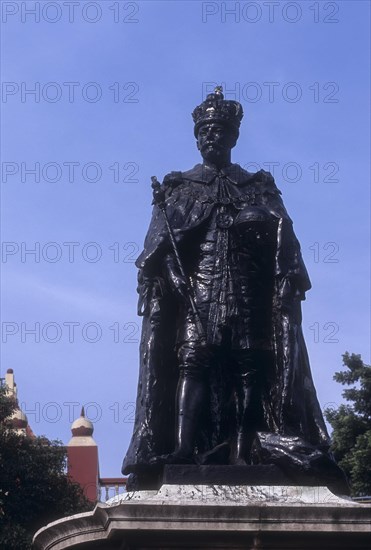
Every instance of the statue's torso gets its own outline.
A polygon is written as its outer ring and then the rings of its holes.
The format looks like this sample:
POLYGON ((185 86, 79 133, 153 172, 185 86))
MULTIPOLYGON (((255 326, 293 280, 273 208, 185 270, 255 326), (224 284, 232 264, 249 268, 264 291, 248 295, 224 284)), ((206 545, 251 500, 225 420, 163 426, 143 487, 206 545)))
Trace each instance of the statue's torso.
MULTIPOLYGON (((186 259, 185 268, 193 286, 196 303, 206 330, 208 342, 219 346, 227 335, 231 345, 235 349, 270 349, 274 263, 276 246, 276 220, 265 206, 259 203, 258 199, 225 178, 218 178, 202 190, 213 203, 210 216, 185 240, 182 252, 186 259)), ((179 336, 184 339, 186 332, 179 336)))

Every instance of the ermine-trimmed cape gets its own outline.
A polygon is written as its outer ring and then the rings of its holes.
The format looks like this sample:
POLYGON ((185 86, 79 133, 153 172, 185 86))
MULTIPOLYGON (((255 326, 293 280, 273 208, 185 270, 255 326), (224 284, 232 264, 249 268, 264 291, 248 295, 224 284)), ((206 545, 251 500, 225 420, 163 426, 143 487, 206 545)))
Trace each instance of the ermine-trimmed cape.
MULTIPOLYGON (((305 300, 305 293, 311 286, 291 220, 286 211, 272 175, 262 170, 254 174, 245 171, 238 164, 233 164, 218 173, 200 163, 187 172, 172 172, 166 176, 162 185, 166 195, 166 213, 179 245, 187 234, 208 219, 215 205, 215 197, 210 196, 209 185, 218 176, 226 176, 235 187, 236 193, 248 205, 265 206, 278 221, 272 327, 275 362, 274 379, 263 396, 263 407, 267 433, 279 435, 282 444, 287 436, 288 445, 295 438, 326 453, 329 446, 329 438, 317 398, 301 327, 301 300, 305 300)), ((152 457, 173 452, 175 443, 175 398, 178 376, 177 361, 174 346, 176 331, 176 309, 174 298, 167 290, 162 275, 161 259, 172 249, 162 211, 155 204, 143 251, 136 262, 139 272, 139 310, 143 320, 140 348, 140 368, 135 420, 133 436, 123 464, 123 474, 140 472, 152 457)))

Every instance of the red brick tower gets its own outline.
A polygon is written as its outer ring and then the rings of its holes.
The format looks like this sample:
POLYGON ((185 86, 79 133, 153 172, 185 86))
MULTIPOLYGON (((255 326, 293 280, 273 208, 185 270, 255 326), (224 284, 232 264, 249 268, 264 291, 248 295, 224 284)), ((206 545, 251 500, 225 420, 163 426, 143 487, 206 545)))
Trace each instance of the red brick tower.
POLYGON ((94 429, 93 424, 85 417, 84 406, 81 411, 81 416, 71 424, 72 437, 67 446, 68 470, 68 474, 72 480, 81 486, 86 497, 90 500, 96 502, 98 499, 99 466, 97 445, 92 436, 94 429))

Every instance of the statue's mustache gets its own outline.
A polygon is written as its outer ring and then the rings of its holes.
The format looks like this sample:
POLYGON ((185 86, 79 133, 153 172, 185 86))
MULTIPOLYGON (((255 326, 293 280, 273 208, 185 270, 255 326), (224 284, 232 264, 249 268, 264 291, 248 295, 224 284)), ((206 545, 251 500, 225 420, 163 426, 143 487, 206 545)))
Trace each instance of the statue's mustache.
POLYGON ((213 141, 207 141, 209 142, 205 142, 201 147, 201 151, 203 151, 203 150, 211 147, 219 150, 221 148, 219 144, 217 142, 213 141))

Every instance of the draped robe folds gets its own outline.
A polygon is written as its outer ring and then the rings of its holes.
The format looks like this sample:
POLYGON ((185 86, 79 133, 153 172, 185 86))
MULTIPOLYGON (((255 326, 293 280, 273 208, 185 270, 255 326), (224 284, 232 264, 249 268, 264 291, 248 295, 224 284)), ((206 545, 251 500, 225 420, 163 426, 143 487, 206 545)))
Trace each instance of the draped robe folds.
MULTIPOLYGON (((335 467, 328 453, 329 438, 315 391, 301 325, 301 300, 305 300, 305 293, 311 286, 292 224, 271 174, 262 170, 254 174, 245 171, 238 164, 233 164, 219 172, 235 187, 236 193, 246 205, 264 206, 277 220, 276 251, 275 258, 272 325, 274 360, 274 371, 262 397, 265 426, 264 433, 258 434, 256 462, 267 463, 288 464, 289 469, 297 467, 309 471, 314 463, 322 465, 324 457, 327 471, 329 462, 335 467)), ((123 463, 123 474, 144 472, 153 457, 173 452, 175 444, 175 397, 179 373, 175 348, 177 304, 163 277, 163 258, 172 250, 162 211, 155 205, 144 248, 137 261, 139 302, 138 313, 143 316, 140 350, 140 369, 133 436, 123 463)), ((166 212, 179 247, 188 233, 208 220, 215 205, 215 198, 210 195, 210 184, 219 174, 204 165, 199 164, 187 172, 172 172, 166 176, 162 185, 166 198, 166 212)), ((218 441, 209 433, 210 446, 218 441)))

